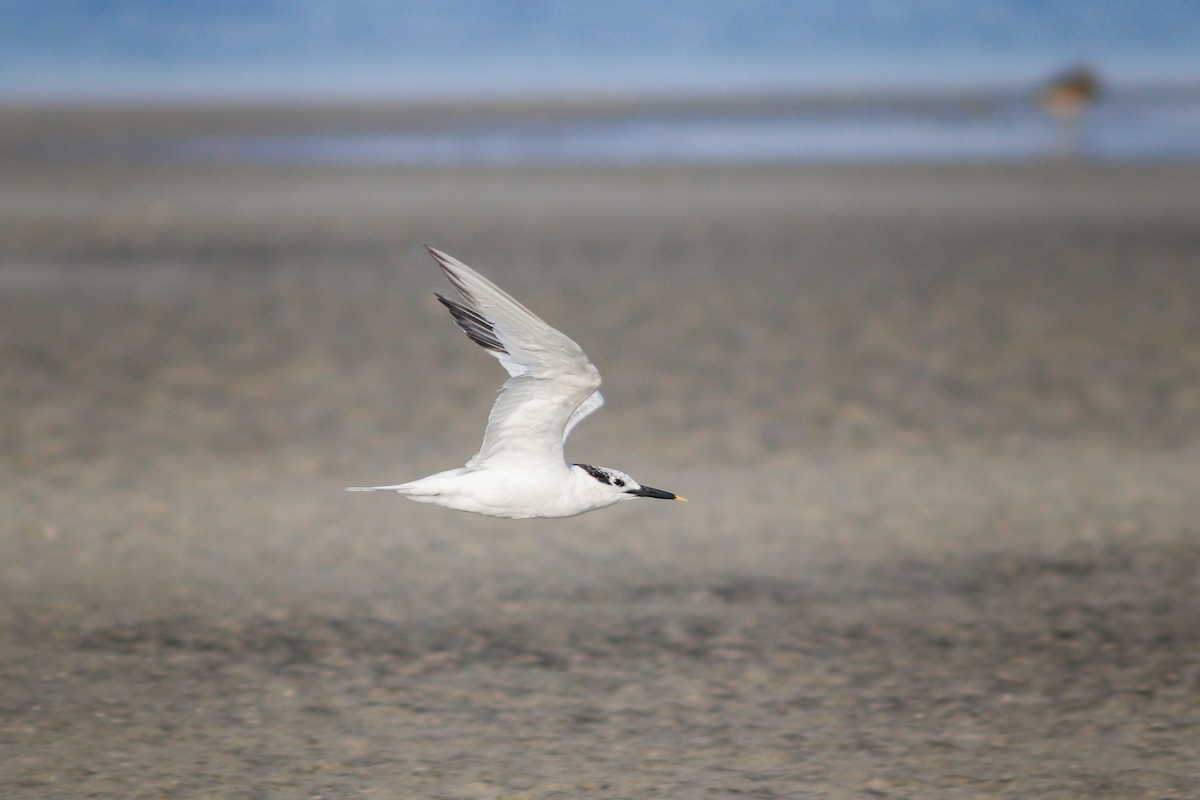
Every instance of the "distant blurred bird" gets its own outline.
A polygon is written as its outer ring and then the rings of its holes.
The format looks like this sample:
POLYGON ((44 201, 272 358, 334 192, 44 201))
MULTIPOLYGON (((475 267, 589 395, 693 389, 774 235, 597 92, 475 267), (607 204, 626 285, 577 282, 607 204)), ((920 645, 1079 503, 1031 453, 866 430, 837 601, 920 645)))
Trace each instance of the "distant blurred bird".
POLYGON ((598 371, 577 344, 539 318, 500 288, 458 260, 432 248, 427 248, 464 300, 459 302, 436 295, 468 337, 496 357, 510 374, 491 411, 480 451, 463 466, 400 485, 351 488, 347 491, 389 491, 405 495, 412 500, 490 516, 521 518, 572 516, 638 497, 684 500, 673 493, 641 485, 627 474, 611 468, 565 463, 563 445, 573 426, 603 404, 598 371))
POLYGON ((1079 66, 1062 73, 1048 81, 1038 93, 1038 103, 1046 113, 1064 122, 1072 122, 1078 119, 1089 105, 1094 102, 1100 90, 1099 79, 1091 69, 1085 66, 1079 66))

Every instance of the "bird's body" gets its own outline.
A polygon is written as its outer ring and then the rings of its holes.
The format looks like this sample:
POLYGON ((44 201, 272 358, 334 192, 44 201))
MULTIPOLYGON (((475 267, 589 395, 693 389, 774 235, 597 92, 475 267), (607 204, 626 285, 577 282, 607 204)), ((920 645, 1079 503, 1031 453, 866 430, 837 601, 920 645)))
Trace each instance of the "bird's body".
POLYGON ((463 466, 402 484, 373 487, 352 487, 349 491, 391 491, 413 500, 484 515, 515 518, 572 516, 637 497, 683 500, 670 492, 645 487, 617 469, 566 463, 563 451, 564 440, 576 424, 603 404, 599 372, 576 343, 543 321, 501 289, 453 257, 428 249, 462 297, 463 303, 438 296, 467 336, 494 355, 510 374, 490 413, 481 450, 463 466))
POLYGON ((370 487, 374 491, 396 491, 417 502, 430 503, 457 510, 486 515, 512 518, 561 517, 571 516, 615 504, 621 499, 616 493, 604 491, 602 485, 580 467, 564 463, 562 467, 531 470, 507 467, 461 467, 440 472, 418 480, 392 487, 370 487))

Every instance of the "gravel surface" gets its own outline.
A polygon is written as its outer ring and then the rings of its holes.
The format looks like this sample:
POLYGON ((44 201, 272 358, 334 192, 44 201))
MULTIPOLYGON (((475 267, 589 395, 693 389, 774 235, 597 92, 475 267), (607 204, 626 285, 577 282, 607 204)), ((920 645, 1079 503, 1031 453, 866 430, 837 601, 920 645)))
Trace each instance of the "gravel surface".
POLYGON ((482 172, 303 170, 8 161, 0 178, 0 794, 13 798, 1080 798, 1186 798, 1200 795, 1200 171, 1194 168, 997 167, 482 172), (573 434, 569 457, 618 467, 691 503, 633 503, 568 520, 517 522, 464 515, 385 496, 345 495, 342 486, 405 480, 458 464, 473 452, 502 369, 460 335, 432 295, 446 287, 421 245, 428 242, 476 266, 582 344, 604 373, 608 405, 573 434))

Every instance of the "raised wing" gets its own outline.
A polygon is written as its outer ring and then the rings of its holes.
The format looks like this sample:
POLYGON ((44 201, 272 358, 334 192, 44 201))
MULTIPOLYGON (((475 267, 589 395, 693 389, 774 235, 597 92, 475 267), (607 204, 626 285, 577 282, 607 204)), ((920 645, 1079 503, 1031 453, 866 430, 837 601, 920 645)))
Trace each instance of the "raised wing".
POLYGON ((492 408, 480 451, 466 463, 468 467, 510 461, 531 467, 540 463, 548 466, 564 464, 562 445, 571 428, 604 402, 599 392, 600 375, 578 344, 542 320, 501 289, 458 260, 432 248, 427 248, 462 297, 463 303, 438 296, 467 336, 495 356, 510 374, 492 408))

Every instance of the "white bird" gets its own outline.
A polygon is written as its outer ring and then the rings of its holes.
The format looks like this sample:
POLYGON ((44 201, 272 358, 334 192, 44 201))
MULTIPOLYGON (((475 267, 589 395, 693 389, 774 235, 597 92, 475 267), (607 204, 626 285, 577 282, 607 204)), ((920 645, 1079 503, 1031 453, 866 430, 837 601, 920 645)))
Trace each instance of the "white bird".
POLYGON ((670 492, 644 486, 619 469, 566 463, 563 448, 567 436, 579 422, 603 404, 600 375, 578 344, 542 320, 503 290, 461 262, 431 247, 427 248, 463 299, 462 303, 437 295, 466 335, 497 358, 509 374, 490 413, 481 448, 465 465, 407 483, 373 487, 351 487, 347 490, 396 492, 416 501, 484 515, 513 518, 569 517, 639 497, 686 500, 670 492))

